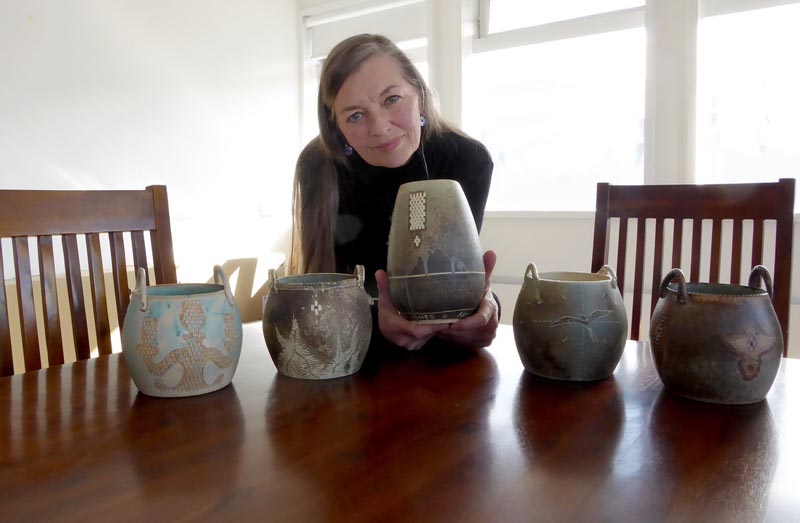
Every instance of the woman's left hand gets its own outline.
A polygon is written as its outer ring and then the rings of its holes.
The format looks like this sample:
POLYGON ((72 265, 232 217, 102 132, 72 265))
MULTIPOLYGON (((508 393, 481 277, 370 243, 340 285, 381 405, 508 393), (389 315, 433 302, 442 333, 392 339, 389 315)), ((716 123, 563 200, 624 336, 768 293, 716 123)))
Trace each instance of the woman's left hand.
POLYGON ((491 250, 487 250, 483 257, 485 269, 485 285, 484 294, 477 311, 472 315, 449 325, 449 328, 439 331, 435 336, 451 343, 475 349, 489 346, 495 337, 499 321, 499 306, 490 288, 491 276, 496 263, 496 253, 491 250))

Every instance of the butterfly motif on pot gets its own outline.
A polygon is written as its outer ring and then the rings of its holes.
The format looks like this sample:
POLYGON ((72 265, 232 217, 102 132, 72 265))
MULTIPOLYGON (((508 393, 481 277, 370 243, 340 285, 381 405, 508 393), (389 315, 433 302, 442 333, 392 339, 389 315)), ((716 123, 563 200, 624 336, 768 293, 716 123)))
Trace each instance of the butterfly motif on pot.
POLYGON ((723 335, 723 344, 726 349, 737 357, 737 362, 740 373, 745 381, 749 381, 757 377, 760 371, 763 357, 773 351, 775 347, 776 336, 772 336, 766 335, 753 329, 739 334, 723 335))

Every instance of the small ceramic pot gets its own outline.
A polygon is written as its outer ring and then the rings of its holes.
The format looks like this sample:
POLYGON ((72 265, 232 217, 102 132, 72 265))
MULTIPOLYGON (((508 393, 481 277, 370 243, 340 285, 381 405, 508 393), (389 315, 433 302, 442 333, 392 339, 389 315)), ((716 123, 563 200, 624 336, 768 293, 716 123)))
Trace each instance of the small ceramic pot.
POLYGON ((621 359, 627 337, 628 321, 621 294, 618 290, 614 270, 604 265, 597 274, 574 272, 549 272, 539 274, 534 263, 529 263, 524 276, 524 281, 515 306, 513 318, 513 329, 519 356, 526 370, 542 377, 574 381, 598 380, 610 376, 621 359))
POLYGON ((672 269, 663 279, 660 290, 660 299, 653 312, 650 329, 651 346, 656 368, 666 390, 681 396, 707 402, 730 404, 742 404, 758 402, 765 398, 777 374, 782 358, 784 340, 781 328, 772 304, 772 279, 764 266, 756 266, 751 273, 748 286, 716 283, 686 283, 681 269, 672 269), (759 288, 760 280, 764 283, 766 290, 759 288))
POLYGON ((231 382, 239 360, 242 341, 242 322, 227 277, 220 266, 214 266, 215 284, 175 284, 147 286, 143 267, 137 271, 136 289, 132 292, 122 331, 122 352, 130 374, 137 388, 144 394, 161 397, 173 397, 192 396, 215 391, 226 386, 231 382))
POLYGON ((405 318, 422 323, 450 323, 475 313, 483 296, 485 285, 483 258, 476 225, 468 202, 459 183, 453 180, 442 179, 412 182, 401 185, 395 201, 388 245, 387 272, 392 301, 405 318))
POLYGON ((369 304, 369 298, 364 288, 364 267, 358 264, 354 275, 317 273, 276 278, 274 269, 269 271, 269 290, 263 316, 263 331, 268 350, 279 373, 293 378, 316 379, 326 379, 342 377, 356 372, 360 369, 367 352, 372 330, 372 317, 369 304))

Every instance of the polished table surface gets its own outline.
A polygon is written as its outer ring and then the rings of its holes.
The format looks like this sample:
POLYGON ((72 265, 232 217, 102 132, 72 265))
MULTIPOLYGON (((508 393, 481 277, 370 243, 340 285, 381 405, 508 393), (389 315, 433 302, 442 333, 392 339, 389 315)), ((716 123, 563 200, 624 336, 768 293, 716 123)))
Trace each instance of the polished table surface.
POLYGON ((306 381, 277 376, 257 324, 245 325, 244 351, 232 385, 209 395, 178 399, 153 398, 138 393, 119 354, 0 379, 0 522, 25 521, 458 521, 800 521, 800 361, 785 360, 766 401, 750 406, 721 406, 680 399, 662 390, 647 345, 630 341, 614 377, 594 383, 557 382, 526 374, 517 356, 511 328, 503 325, 492 347, 473 354, 457 350, 370 353, 362 371, 350 377, 326 381, 306 381))

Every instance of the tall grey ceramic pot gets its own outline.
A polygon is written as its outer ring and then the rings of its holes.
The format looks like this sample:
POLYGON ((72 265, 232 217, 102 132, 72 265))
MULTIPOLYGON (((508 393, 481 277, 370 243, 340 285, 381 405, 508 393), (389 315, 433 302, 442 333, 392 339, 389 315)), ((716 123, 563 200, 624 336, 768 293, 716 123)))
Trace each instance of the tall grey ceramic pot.
POLYGON ((603 266, 598 273, 562 272, 538 273, 535 263, 530 263, 525 272, 524 281, 515 306, 513 318, 513 331, 520 358, 526 370, 542 377, 574 381, 586 381, 602 379, 611 375, 619 362, 626 342, 628 325, 626 312, 613 269, 603 266))
POLYGON ((651 319, 650 330, 651 347, 656 368, 665 387, 669 392, 685 397, 712 403, 741 404, 758 402, 765 398, 774 381, 782 359, 784 341, 780 324, 772 304, 772 279, 764 266, 755 266, 752 271, 747 286, 717 283, 687 283, 681 269, 672 269, 663 279, 660 290, 660 299, 655 308, 651 319), (762 280, 766 289, 759 288, 762 280))
POLYGON ((293 378, 314 379, 326 379, 342 377, 357 372, 365 359, 372 331, 372 317, 369 304, 369 298, 364 288, 364 266, 358 265, 354 274, 314 273, 277 278, 273 269, 269 271, 269 290, 263 316, 263 331, 268 350, 279 373, 293 378))
POLYGON ((459 183, 453 180, 426 180, 403 184, 399 188, 393 211, 388 250, 387 270, 392 301, 405 318, 422 323, 450 323, 475 313, 484 293, 485 277, 482 253, 476 225, 468 202, 459 183))

